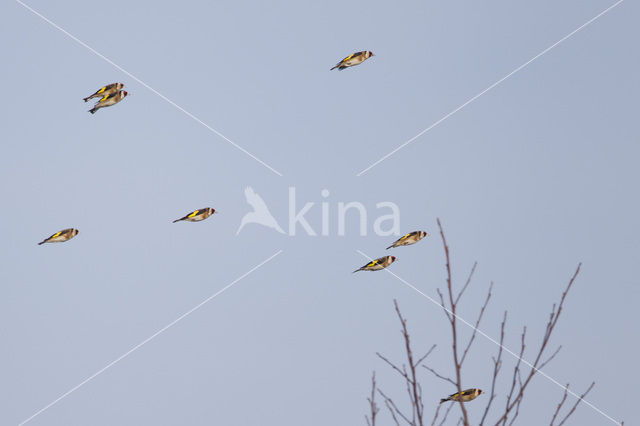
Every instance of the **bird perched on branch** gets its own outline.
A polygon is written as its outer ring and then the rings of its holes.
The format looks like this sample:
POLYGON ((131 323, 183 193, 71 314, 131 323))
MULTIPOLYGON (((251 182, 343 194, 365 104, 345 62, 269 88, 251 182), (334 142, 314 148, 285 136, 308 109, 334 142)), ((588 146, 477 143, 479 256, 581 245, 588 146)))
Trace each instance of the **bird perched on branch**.
POLYGON ((376 56, 370 51, 360 51, 362 52, 357 52, 350 55, 343 59, 330 70, 337 68, 340 70, 360 64, 372 56, 376 56))
POLYGON ((381 270, 386 268, 390 265, 395 261, 396 261, 396 257, 392 256, 385 256, 374 260, 370 262, 358 269, 352 272, 354 273, 360 271, 376 271, 381 270))
POLYGON ((387 247, 387 249, 396 247, 403 246, 411 245, 416 243, 428 235, 426 231, 415 231, 407 234, 395 241, 391 246, 387 247))
POLYGON ((471 388, 473 389, 468 389, 463 391, 459 393, 455 393, 446 398, 440 400, 440 404, 441 404, 447 401, 461 401, 466 402, 470 401, 474 399, 484 392, 480 389, 476 388, 471 388))
POLYGON ((103 87, 90 96, 83 99, 86 102, 91 99, 98 97, 102 97, 114 94, 118 92, 124 88, 124 83, 113 83, 103 87))
POLYGON ((192 212, 179 219, 174 220, 173 223, 181 221, 185 221, 196 222, 206 219, 216 212, 214 208, 206 207, 208 208, 199 209, 192 212))
POLYGON ((54 234, 42 241, 37 244, 41 245, 47 243, 64 242, 69 240, 77 235, 79 231, 73 228, 68 228, 54 234))
POLYGON ((123 99, 128 95, 128 91, 120 91, 110 95, 106 95, 101 98, 94 106, 89 112, 93 114, 100 108, 108 107, 114 105, 119 102, 123 99))

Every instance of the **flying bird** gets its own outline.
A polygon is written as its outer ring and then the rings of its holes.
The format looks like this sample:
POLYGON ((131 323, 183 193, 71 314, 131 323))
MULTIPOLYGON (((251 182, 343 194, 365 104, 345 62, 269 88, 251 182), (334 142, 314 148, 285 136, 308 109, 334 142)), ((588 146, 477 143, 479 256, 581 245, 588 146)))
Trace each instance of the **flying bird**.
POLYGON ((37 244, 41 245, 47 243, 64 242, 69 240, 77 235, 79 231, 73 228, 68 228, 54 234, 42 241, 37 244))
POLYGON ((447 401, 461 401, 466 402, 470 401, 474 399, 478 396, 484 392, 481 389, 474 388, 468 389, 463 391, 459 393, 457 392, 447 397, 440 400, 440 404, 441 404, 447 401))
POLYGON ((387 249, 393 248, 395 247, 411 245, 416 243, 428 235, 426 231, 413 231, 403 236, 394 242, 391 246, 387 247, 387 249))
POLYGON ((212 208, 208 207, 206 208, 200 209, 193 211, 181 218, 174 220, 173 223, 181 221, 185 221, 196 222, 206 219, 216 212, 216 210, 212 208))
POLYGON ((120 91, 110 95, 106 95, 101 98, 94 106, 89 112, 93 114, 100 108, 108 107, 114 105, 119 102, 123 99, 128 95, 128 91, 120 91))
POLYGON ((332 70, 336 68, 340 70, 360 64, 372 56, 376 56, 370 51, 362 51, 351 54, 342 60, 331 69, 332 70))
POLYGON ((98 97, 102 97, 114 94, 118 92, 124 88, 124 83, 113 83, 103 87, 90 96, 83 99, 86 102, 91 99, 98 97))
POLYGON ((285 233, 279 225, 276 220, 270 212, 266 204, 260 195, 259 195, 250 187, 245 187, 245 197, 247 202, 253 209, 253 211, 248 213, 241 219, 241 223, 236 233, 237 236, 245 225, 251 223, 255 223, 274 229, 278 232, 283 234, 285 233))
POLYGON ((354 273, 360 271, 376 271, 381 270, 386 268, 390 265, 395 261, 396 261, 396 257, 392 256, 385 256, 374 260, 370 262, 358 269, 352 272, 354 273))

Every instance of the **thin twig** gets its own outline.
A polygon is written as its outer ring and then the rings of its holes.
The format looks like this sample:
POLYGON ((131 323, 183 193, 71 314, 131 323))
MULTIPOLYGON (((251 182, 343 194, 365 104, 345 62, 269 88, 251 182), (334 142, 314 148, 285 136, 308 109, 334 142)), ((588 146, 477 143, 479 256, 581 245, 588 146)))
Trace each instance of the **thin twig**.
POLYGON ((502 358, 505 329, 507 318, 507 311, 505 311, 503 317, 500 330, 500 337, 498 353, 496 358, 493 358, 494 366, 492 380, 491 390, 491 394, 488 401, 484 412, 479 425, 482 426, 490 410, 492 404, 496 396, 495 390, 496 382, 498 376, 502 365, 502 358))
POLYGON ((460 291, 455 300, 455 304, 457 304, 470 283, 474 273, 477 266, 477 262, 474 262, 474 263, 463 288, 460 291))
POLYGON ((472 335, 463 353, 460 363, 462 365, 466 358, 468 352, 476 336, 477 332, 479 326, 483 316, 486 308, 492 295, 493 282, 491 282, 487 294, 486 298, 482 306, 473 330, 472 335))
POLYGON ((448 377, 443 376, 436 372, 435 370, 428 366, 424 365, 421 366, 429 371, 438 378, 448 382, 456 386, 456 382, 448 377))
MULTIPOLYGON (((592 382, 585 392, 579 397, 571 409, 565 416, 562 420, 558 425, 558 426, 562 426, 566 421, 575 411, 577 407, 583 400, 592 389, 595 385, 595 382, 592 382)), ((620 423, 623 425, 624 423, 625 422, 620 423)))
POLYGON ((387 397, 382 391, 382 390, 378 388, 378 392, 385 400, 385 404, 389 407, 390 405, 393 409, 389 408, 391 411, 395 421, 398 423, 397 419, 395 419, 395 415, 393 415, 393 412, 397 413, 398 415, 410 425, 414 425, 409 418, 408 418, 400 411, 391 398, 387 397))
MULTIPOLYGON (((441 223, 439 219, 437 219, 439 229, 444 248, 445 254, 447 276, 446 281, 449 300, 450 319, 452 335, 452 352, 456 377, 457 392, 462 393, 462 388, 461 363, 459 359, 457 343, 456 302, 454 295, 451 268, 451 264, 449 250, 441 223)), ((469 426, 468 414, 463 401, 461 399, 458 401, 462 413, 462 417, 464 426, 469 426)))
POLYGON ((561 400, 558 404, 556 409, 550 422, 550 426, 554 426, 554 422, 566 400, 568 395, 569 384, 568 382, 564 389, 563 395, 561 400))
POLYGON ((367 400, 370 405, 370 418, 365 415, 366 420, 368 426, 375 426, 376 420, 376 416, 379 411, 379 409, 376 404, 375 401, 376 382, 375 377, 375 370, 372 374, 372 381, 371 396, 367 400))

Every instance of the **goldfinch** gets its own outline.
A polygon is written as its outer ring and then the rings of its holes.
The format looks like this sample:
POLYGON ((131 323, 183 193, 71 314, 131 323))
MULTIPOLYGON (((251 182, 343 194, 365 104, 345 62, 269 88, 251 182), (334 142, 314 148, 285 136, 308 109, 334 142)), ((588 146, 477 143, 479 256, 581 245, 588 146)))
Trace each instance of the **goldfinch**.
POLYGON ((64 242, 69 240, 77 235, 79 231, 73 228, 69 228, 58 232, 54 234, 42 241, 37 244, 41 245, 47 243, 64 242))
POLYGON ((331 69, 332 70, 336 68, 340 70, 360 64, 372 56, 376 56, 370 51, 362 51, 351 54, 342 60, 331 69))
POLYGON ((393 248, 395 247, 411 245, 416 243, 428 235, 426 231, 414 231, 405 235, 394 242, 391 246, 387 247, 387 249, 393 248))
POLYGON ((128 95, 128 91, 120 91, 110 95, 106 95, 101 98, 94 106, 89 112, 93 114, 99 109, 104 107, 108 107, 114 105, 119 102, 123 99, 128 95))
POLYGON ((474 399, 478 396, 484 392, 480 389, 474 388, 472 389, 468 389, 463 391, 459 393, 455 393, 446 398, 440 400, 440 404, 441 404, 447 401, 461 401, 466 402, 470 401, 474 399))
POLYGON ((98 97, 103 97, 107 95, 111 95, 116 93, 124 88, 124 83, 113 83, 103 87, 90 96, 83 99, 86 102, 91 99, 98 97))
POLYGON ((185 221, 196 222, 201 221, 209 217, 216 212, 214 208, 206 207, 208 208, 199 209, 192 212, 181 218, 174 220, 173 223, 181 221, 185 221))
POLYGON ((395 261, 396 261, 396 257, 392 256, 385 256, 374 260, 370 262, 358 269, 352 272, 354 273, 360 271, 377 271, 386 268, 390 265, 395 261))

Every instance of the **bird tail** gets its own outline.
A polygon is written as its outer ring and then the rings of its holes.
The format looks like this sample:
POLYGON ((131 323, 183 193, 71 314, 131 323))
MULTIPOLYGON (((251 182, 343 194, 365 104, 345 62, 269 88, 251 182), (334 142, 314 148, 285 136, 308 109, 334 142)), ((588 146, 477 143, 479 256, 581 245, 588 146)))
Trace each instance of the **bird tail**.
POLYGON ((37 244, 40 245, 41 245, 45 243, 47 241, 45 240, 42 241, 37 244))
POLYGON ((95 114, 95 113, 98 109, 99 108, 96 107, 92 108, 92 109, 87 112, 90 112, 91 114, 95 114))
POLYGON ((339 65, 337 65, 332 68, 329 70, 333 70, 337 68, 338 68, 339 65))
POLYGON ((184 219, 181 218, 179 219, 177 219, 172 222, 173 223, 179 222, 180 221, 184 219))
POLYGON ((362 270, 362 268, 360 268, 356 270, 351 273, 355 273, 362 270))
POLYGON ((393 244, 385 249, 387 249, 387 250, 391 248, 395 247, 395 244, 393 244))
POLYGON ((83 98, 83 99, 85 103, 88 102, 91 97, 85 97, 87 98, 83 98))
POLYGON ((440 400, 440 404, 441 404, 449 400, 448 398, 445 398, 440 400))

